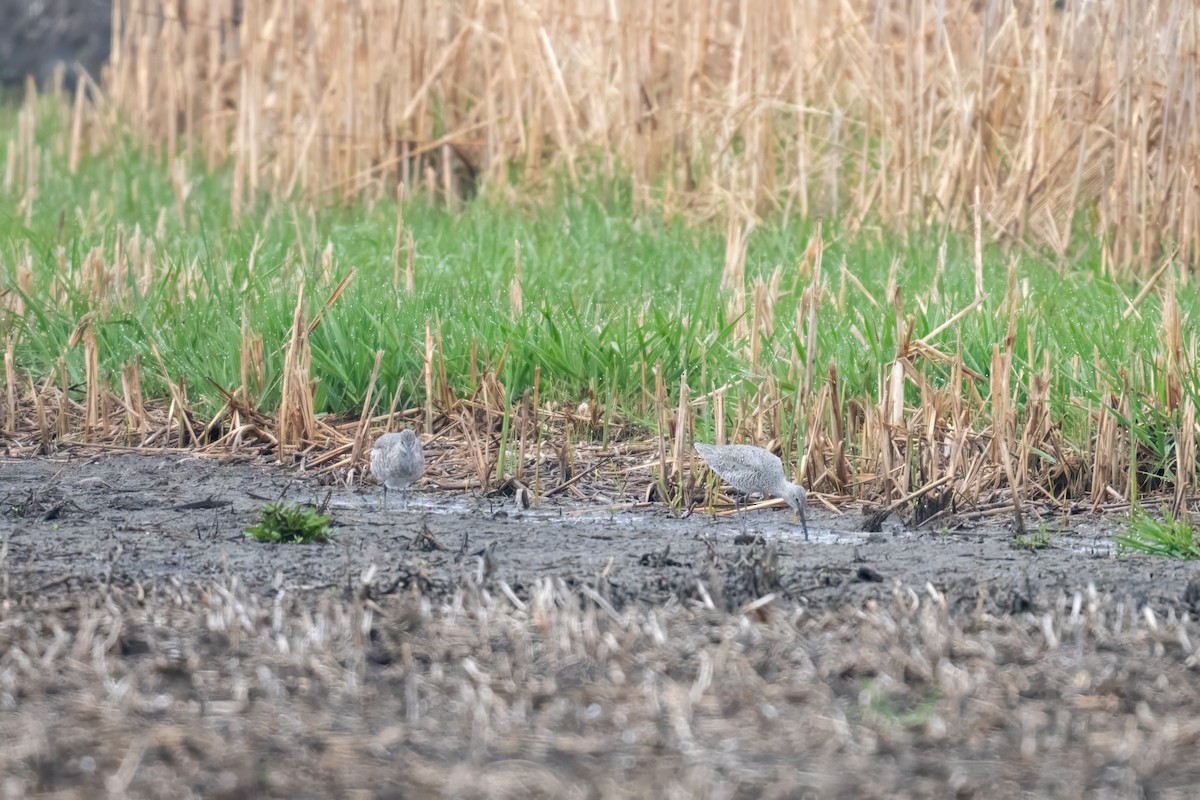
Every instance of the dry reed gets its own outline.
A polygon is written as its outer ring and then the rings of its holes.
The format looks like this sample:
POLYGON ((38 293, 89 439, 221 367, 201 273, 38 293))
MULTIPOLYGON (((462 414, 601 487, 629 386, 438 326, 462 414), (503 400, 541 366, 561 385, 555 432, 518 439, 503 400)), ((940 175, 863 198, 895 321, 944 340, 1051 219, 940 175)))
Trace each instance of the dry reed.
MULTIPOLYGON (((828 0, 651 4, 617 2, 601 8, 579 0, 537 0, 531 3, 357 4, 271 0, 250 4, 116 0, 113 57, 103 80, 105 96, 141 135, 173 152, 234 165, 231 204, 242 209, 261 188, 277 197, 382 198, 399 182, 403 193, 426 192, 456 204, 477 182, 502 193, 512 164, 524 165, 525 181, 534 183, 554 167, 577 179, 595 166, 627 165, 642 198, 660 181, 666 201, 696 217, 727 219, 731 233, 726 277, 738 270, 747 233, 764 213, 836 215, 853 229, 870 217, 903 228, 939 222, 983 228, 989 238, 1033 238, 1062 253, 1079 233, 1102 240, 1113 264, 1148 271, 1156 254, 1170 245, 1194 263, 1200 228, 1200 192, 1191 174, 1200 156, 1192 110, 1197 107, 1197 8, 1186 0, 1054 4, 1051 0, 888 3, 828 0), (1085 227, 1073 226, 1078 211, 1096 210, 1085 227)), ((23 210, 35 201, 30 119, 5 169, 5 186, 24 180, 23 210)))

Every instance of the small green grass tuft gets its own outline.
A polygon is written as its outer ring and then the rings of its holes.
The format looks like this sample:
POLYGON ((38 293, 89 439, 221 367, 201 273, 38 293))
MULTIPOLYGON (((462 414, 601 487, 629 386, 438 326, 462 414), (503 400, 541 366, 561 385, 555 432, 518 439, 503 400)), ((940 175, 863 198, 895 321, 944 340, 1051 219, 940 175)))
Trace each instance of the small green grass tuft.
POLYGON ((1034 550, 1048 549, 1053 546, 1053 540, 1057 533, 1050 531, 1047 526, 1043 525, 1037 531, 1027 534, 1020 534, 1015 537, 1014 545, 1017 549, 1034 550))
POLYGON ((258 524, 248 529, 246 533, 261 542, 284 543, 297 543, 327 542, 333 539, 328 529, 329 517, 321 515, 311 508, 278 502, 268 504, 262 509, 258 524))
POLYGON ((1174 518, 1167 512, 1161 520, 1147 514, 1140 506, 1135 505, 1125 534, 1118 536, 1116 540, 1119 554, 1133 552, 1185 560, 1200 560, 1200 546, 1197 542, 1195 526, 1187 518, 1174 518))
POLYGON ((866 680, 863 684, 863 689, 859 699, 863 712, 881 722, 897 728, 914 728, 926 725, 935 715, 943 693, 931 686, 923 693, 915 691, 908 695, 889 693, 872 680, 866 680))

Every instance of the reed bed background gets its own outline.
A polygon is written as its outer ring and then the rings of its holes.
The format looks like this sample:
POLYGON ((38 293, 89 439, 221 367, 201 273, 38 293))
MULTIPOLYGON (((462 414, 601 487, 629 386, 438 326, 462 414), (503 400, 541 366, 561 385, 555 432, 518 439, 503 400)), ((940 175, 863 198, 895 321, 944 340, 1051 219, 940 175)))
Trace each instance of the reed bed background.
POLYGON ((381 198, 400 180, 409 192, 431 191, 454 203, 476 180, 497 194, 556 175, 574 182, 594 170, 631 175, 637 202, 730 226, 730 248, 745 244, 745 230, 766 215, 836 217, 848 231, 871 222, 911 231, 939 223, 969 228, 978 203, 988 238, 1032 239, 1064 255, 1078 236, 1103 241, 1116 267, 1147 274, 1164 248, 1195 264, 1200 212, 1196 5, 1186 0, 1075 2, 803 0, 590 3, 572 0, 403 3, 270 0, 249 3, 116 0, 112 59, 105 94, 139 134, 163 153, 232 167, 229 201, 235 212, 260 198, 381 198))
POLYGON ((1185 3, 1036 4, 730 4, 585 7, 568 3, 439 5, 239 4, 115 3, 114 58, 99 87, 84 80, 73 100, 29 98, 6 118, 4 190, 18 212, 5 220, 1 329, 6 345, 4 428, 22 448, 75 440, 262 450, 353 481, 372 434, 406 419, 455 442, 463 473, 484 489, 516 477, 540 495, 543 465, 555 463, 555 489, 604 461, 610 481, 683 510, 705 497, 688 444, 693 438, 767 443, 830 504, 856 496, 935 520, 948 505, 1015 510, 1029 503, 1127 504, 1143 492, 1165 492, 1183 510, 1195 487, 1195 251, 1195 7, 1185 3))

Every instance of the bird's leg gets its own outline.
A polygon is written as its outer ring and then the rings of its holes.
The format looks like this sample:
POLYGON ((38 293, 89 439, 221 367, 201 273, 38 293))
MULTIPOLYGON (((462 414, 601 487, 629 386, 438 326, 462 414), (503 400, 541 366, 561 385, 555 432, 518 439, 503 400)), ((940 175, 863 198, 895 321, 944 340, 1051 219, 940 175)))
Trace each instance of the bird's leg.
POLYGON ((387 498, 388 490, 386 482, 383 482, 383 495, 382 508, 386 513, 387 505, 387 498))

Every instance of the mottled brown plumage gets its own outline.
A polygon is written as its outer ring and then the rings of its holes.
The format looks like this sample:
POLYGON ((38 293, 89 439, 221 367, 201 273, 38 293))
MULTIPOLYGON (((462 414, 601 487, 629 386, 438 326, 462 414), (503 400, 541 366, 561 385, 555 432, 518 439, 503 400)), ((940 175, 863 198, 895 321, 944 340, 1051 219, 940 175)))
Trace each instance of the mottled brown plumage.
POLYGON ((423 475, 425 463, 422 442, 410 428, 397 433, 393 432, 385 433, 376 439, 372 448, 370 462, 372 474, 383 484, 385 508, 389 489, 400 490, 406 507, 408 488, 423 475))
POLYGON ((717 445, 694 443, 694 447, 706 464, 719 476, 738 491, 746 493, 760 493, 782 498, 799 514, 806 542, 808 538, 805 512, 806 490, 800 485, 787 480, 780 458, 764 448, 751 445, 717 445))

